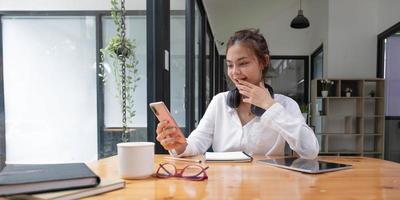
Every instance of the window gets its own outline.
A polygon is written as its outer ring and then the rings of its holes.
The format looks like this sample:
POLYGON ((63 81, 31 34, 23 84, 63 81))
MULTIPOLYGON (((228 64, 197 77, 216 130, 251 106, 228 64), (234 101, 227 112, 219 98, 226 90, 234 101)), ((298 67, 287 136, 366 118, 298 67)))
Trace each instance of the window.
MULTIPOLYGON (((130 39, 135 41, 136 47, 136 55, 138 62, 138 68, 140 80, 137 84, 136 90, 134 94, 134 109, 136 114, 133 120, 127 120, 128 124, 128 127, 136 129, 130 136, 130 141, 147 141, 147 70, 147 66, 146 19, 145 15, 137 14, 139 15, 127 16, 126 20, 127 28, 127 37, 130 39)), ((108 80, 104 86, 104 121, 106 129, 103 133, 104 143, 99 145, 101 150, 100 155, 104 157, 116 154, 116 145, 121 139, 122 125, 121 105, 116 88, 114 77, 109 68, 110 63, 106 60, 104 65, 106 74, 108 80), (116 129, 110 127, 120 127, 116 129)), ((114 23, 111 17, 106 16, 102 18, 103 36, 103 46, 105 47, 116 32, 114 23)))
POLYGON ((314 79, 319 78, 323 78, 323 47, 322 45, 316 49, 314 53, 312 53, 311 58, 311 80, 314 79))
POLYGON ((4 89, 4 96, 6 123, 6 145, 7 161, 18 163, 63 162, 77 162, 97 160, 97 116, 96 93, 96 64, 95 17, 75 16, 40 16, 3 16, 2 18, 4 89))
MULTIPOLYGON (((186 43, 185 24, 185 14, 183 10, 171 10, 170 21, 170 38, 171 36, 170 45, 170 86, 171 84, 170 105, 171 103, 170 111, 172 115, 180 127, 184 129, 186 127, 185 102, 185 77, 186 69, 185 58, 186 54, 185 47, 186 43)), ((172 1, 170 8, 178 7, 178 5, 172 5, 178 2, 172 1)), ((184 4, 184 1, 179 3, 184 4)))
POLYGON ((268 83, 273 87, 275 94, 282 94, 289 97, 293 99, 299 104, 308 102, 308 86, 309 82, 308 77, 308 56, 271 56, 271 63, 268 70, 267 77, 268 83))

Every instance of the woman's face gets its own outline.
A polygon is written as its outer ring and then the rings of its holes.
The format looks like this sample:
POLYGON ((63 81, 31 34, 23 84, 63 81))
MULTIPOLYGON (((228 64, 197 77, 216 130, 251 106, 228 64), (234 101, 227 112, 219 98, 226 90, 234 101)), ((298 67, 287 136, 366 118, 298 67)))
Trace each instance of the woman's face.
POLYGON ((264 67, 259 61, 253 51, 252 51, 247 47, 238 43, 236 43, 229 48, 227 52, 226 58, 227 62, 227 68, 228 66, 227 73, 228 75, 235 85, 238 85, 238 80, 244 80, 253 84, 258 85, 262 78, 262 72, 264 67))

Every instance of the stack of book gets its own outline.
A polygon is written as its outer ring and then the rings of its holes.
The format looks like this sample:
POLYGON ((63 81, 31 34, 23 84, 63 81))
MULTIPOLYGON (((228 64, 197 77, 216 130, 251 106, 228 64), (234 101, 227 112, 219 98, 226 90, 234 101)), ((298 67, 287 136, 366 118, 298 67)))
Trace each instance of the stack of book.
POLYGON ((67 164, 7 164, 0 172, 0 196, 6 196, 11 199, 30 199, 34 198, 47 199, 76 199, 122 188, 126 185, 123 180, 102 180, 83 163, 69 163, 67 164))

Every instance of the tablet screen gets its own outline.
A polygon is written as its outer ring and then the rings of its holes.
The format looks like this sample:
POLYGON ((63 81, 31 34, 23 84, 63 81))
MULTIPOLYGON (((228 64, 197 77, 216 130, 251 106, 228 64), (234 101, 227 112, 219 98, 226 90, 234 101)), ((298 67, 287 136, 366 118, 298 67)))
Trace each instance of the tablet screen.
POLYGON ((348 169, 352 167, 351 165, 323 161, 315 159, 313 160, 306 159, 293 157, 285 157, 287 158, 269 159, 263 160, 259 160, 260 163, 266 164, 278 167, 309 173, 320 173, 345 169, 348 169))

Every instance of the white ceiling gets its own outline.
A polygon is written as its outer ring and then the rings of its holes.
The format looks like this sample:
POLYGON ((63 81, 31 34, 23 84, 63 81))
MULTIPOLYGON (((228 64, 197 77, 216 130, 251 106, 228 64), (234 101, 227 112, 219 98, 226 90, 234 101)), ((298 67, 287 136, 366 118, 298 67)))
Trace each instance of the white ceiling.
MULTIPOLYGON (((280 30, 283 32, 290 32, 290 22, 295 17, 300 6, 300 0, 202 0, 209 19, 210 25, 216 40, 225 42, 235 31, 245 28, 259 28, 260 30, 268 40, 268 33, 274 34, 276 33, 270 33, 271 29, 280 30), (280 24, 273 23, 278 21, 280 24)), ((218 45, 220 55, 221 54, 225 54, 225 47, 218 45)), ((307 17, 307 9, 303 0, 303 7, 305 16, 307 17)))

